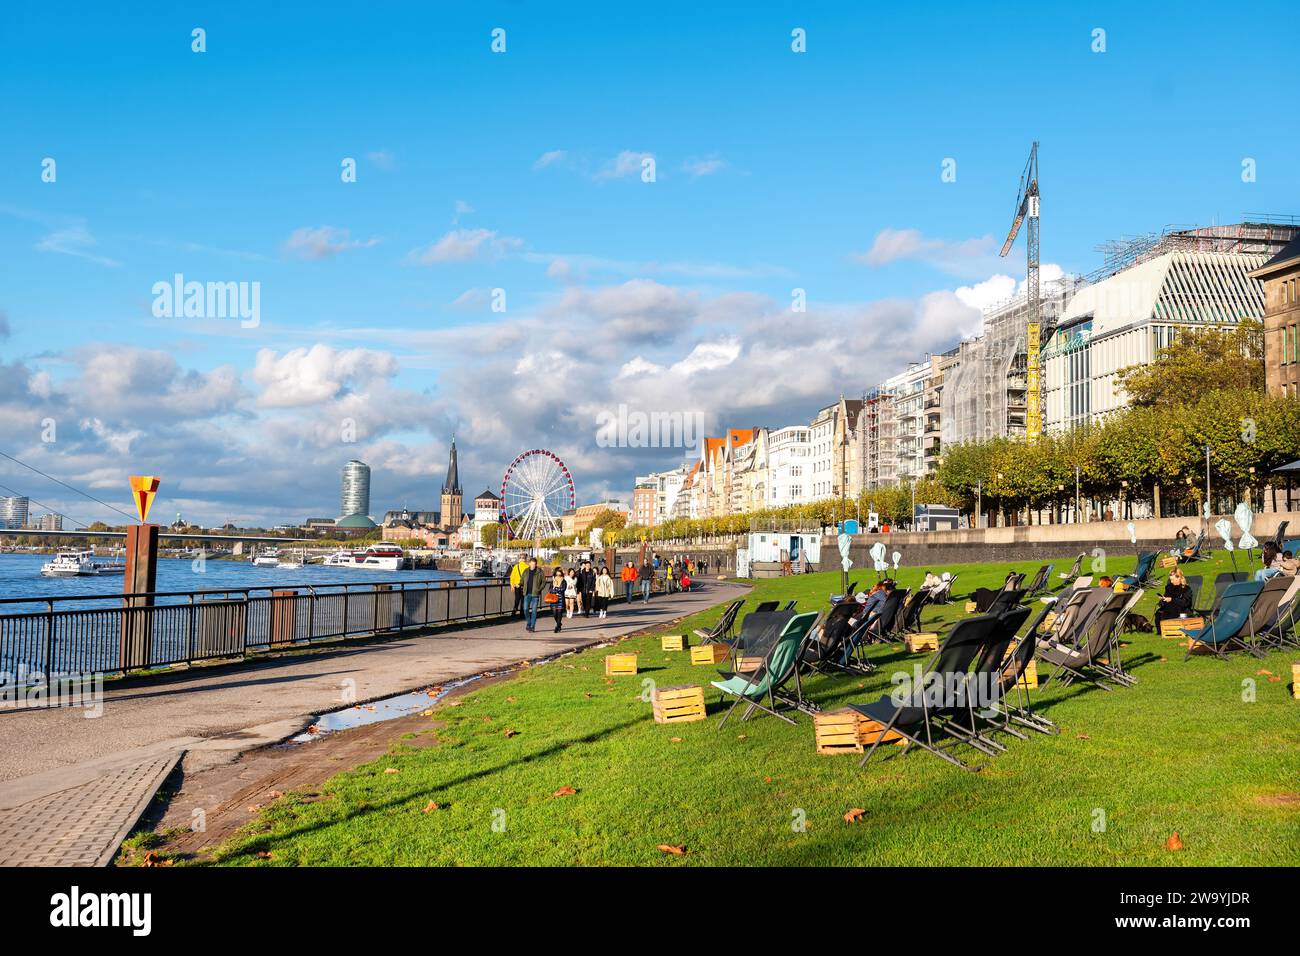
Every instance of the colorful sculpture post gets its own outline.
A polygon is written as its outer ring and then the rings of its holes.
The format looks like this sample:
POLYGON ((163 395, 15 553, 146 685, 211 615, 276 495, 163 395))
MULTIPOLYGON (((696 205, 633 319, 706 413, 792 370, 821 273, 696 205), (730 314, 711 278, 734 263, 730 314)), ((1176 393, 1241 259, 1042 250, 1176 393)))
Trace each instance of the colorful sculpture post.
POLYGON ((152 613, 135 608, 152 608, 156 582, 159 526, 145 523, 161 480, 155 476, 130 476, 130 483, 141 524, 128 526, 126 541, 126 570, 124 575, 121 638, 121 666, 125 669, 145 667, 149 665, 149 654, 152 638, 152 613))

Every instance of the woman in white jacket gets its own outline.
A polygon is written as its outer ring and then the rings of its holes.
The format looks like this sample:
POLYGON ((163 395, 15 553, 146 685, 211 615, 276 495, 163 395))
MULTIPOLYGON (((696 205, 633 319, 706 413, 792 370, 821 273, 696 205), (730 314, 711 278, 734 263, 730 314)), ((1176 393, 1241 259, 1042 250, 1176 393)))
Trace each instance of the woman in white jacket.
POLYGON ((615 591, 614 581, 607 566, 602 566, 596 579, 595 600, 595 608, 600 619, 606 618, 609 602, 614 595, 615 591))

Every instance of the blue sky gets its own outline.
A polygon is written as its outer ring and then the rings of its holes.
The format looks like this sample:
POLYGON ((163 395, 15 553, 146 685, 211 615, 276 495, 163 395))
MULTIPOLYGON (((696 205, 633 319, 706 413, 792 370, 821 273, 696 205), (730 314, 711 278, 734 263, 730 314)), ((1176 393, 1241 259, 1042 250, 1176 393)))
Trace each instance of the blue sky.
MULTIPOLYGON (((292 521, 336 508, 338 466, 357 455, 376 468, 373 509, 433 506, 451 430, 459 435, 467 494, 495 484, 514 452, 543 443, 571 461, 582 499, 629 489, 634 475, 682 457, 665 449, 596 449, 593 415, 621 398, 645 408, 698 408, 715 427, 803 421, 820 403, 861 390, 978 326, 977 305, 1023 276, 1023 247, 997 261, 1029 143, 1041 141, 1043 261, 1073 272, 1097 267, 1099 241, 1176 224, 1240 221, 1244 213, 1297 213, 1294 103, 1277 40, 1300 26, 1293 4, 1260 4, 1228 15, 1220 4, 932 5, 903 10, 854 4, 658 4, 651 6, 500 4, 156 4, 7 9, 0 20, 5 135, 0 167, 0 417, 6 449, 72 482, 125 501, 126 473, 164 474, 160 506, 200 520, 292 521), (152 316, 152 285, 178 272, 193 280, 260 282, 261 324, 152 316), (336 423, 349 416, 361 424, 357 442, 341 445, 336 423), (809 312, 789 315, 794 287, 807 289, 809 312), (40 442, 40 421, 59 421, 58 442, 40 442), (339 181, 344 157, 357 160, 358 182, 339 181), (641 156, 654 156, 656 182, 640 181, 641 156), (807 53, 791 52, 793 28, 807 30, 807 53), (206 29, 207 52, 191 52, 192 28, 206 29), (57 182, 40 181, 44 157, 56 159, 57 182), (494 288, 506 290, 506 313, 487 307, 494 288), (490 52, 495 27, 506 30, 506 53, 490 52), (944 159, 956 160, 956 182, 940 181, 944 159), (1242 159, 1255 160, 1257 181, 1242 182, 1242 159), (1092 53, 1094 28, 1105 29, 1105 53, 1092 53), (266 478, 252 496, 242 481, 266 478)), ((98 509, 2 468, 0 481, 82 517, 98 509)))

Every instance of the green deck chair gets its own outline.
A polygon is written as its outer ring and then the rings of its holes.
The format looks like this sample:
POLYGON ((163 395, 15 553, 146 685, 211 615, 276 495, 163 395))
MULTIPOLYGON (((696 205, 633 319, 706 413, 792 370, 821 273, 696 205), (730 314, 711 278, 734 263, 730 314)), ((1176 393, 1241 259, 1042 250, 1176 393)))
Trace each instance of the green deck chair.
POLYGON ((782 703, 797 709, 802 701, 798 662, 803 645, 819 616, 816 612, 807 612, 791 618, 756 670, 747 674, 737 674, 721 681, 713 681, 711 685, 721 692, 723 702, 729 696, 734 698, 732 706, 724 717, 719 729, 724 725, 737 705, 743 700, 749 704, 741 720, 749 718, 757 708, 794 725, 795 720, 778 711, 778 704, 782 703), (793 697, 781 690, 792 678, 795 683, 795 692, 793 697))

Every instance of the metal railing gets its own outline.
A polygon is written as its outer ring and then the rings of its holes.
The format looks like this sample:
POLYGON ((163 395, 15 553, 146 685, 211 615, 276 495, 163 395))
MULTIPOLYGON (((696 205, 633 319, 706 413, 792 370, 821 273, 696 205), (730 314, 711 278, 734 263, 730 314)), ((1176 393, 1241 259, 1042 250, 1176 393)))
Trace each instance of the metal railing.
POLYGON ((506 582, 489 580, 356 583, 129 594, 0 599, 0 683, 13 683, 15 674, 49 682, 50 675, 102 673, 113 674, 306 646, 314 643, 474 621, 511 613, 514 595, 506 582), (42 605, 43 609, 6 613, 17 605, 42 605), (93 606, 58 609, 72 602, 93 606))

